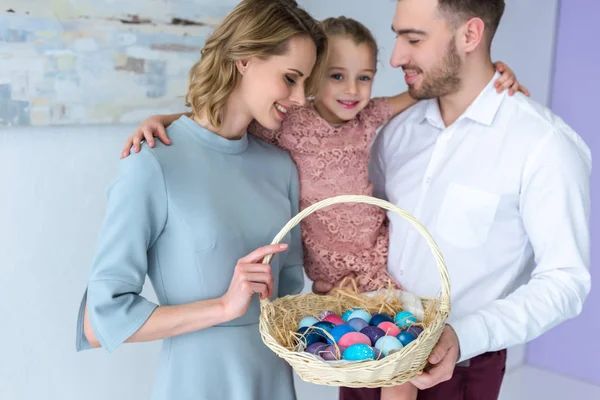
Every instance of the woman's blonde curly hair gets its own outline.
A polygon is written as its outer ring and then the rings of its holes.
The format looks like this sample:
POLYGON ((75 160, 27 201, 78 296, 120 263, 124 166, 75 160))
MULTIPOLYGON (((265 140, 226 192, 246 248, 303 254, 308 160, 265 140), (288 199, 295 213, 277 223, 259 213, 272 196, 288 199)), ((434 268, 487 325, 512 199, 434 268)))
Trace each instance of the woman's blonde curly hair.
POLYGON ((189 87, 186 99, 186 105, 191 108, 195 117, 205 113, 210 124, 217 128, 221 126, 223 109, 229 97, 241 78, 240 74, 236 66, 237 61, 253 57, 264 59, 278 55, 283 55, 288 51, 290 39, 297 36, 305 36, 312 39, 317 49, 317 61, 311 75, 306 82, 306 96, 315 96, 325 65, 325 59, 327 55, 327 37, 319 22, 315 20, 293 0, 244 0, 229 13, 208 38, 201 52, 201 59, 191 69, 189 77, 189 87))

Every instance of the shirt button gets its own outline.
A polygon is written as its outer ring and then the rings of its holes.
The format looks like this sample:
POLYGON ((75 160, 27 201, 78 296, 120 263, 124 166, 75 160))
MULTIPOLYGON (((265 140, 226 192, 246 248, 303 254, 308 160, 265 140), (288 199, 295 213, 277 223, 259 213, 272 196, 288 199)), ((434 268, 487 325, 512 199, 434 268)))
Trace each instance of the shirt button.
POLYGON ((398 274, 400 275, 398 276, 403 276, 404 275, 404 271, 403 270, 399 270, 398 274))
POLYGON ((426 184, 430 184, 430 183, 432 179, 431 177, 427 177, 425 181, 426 184))

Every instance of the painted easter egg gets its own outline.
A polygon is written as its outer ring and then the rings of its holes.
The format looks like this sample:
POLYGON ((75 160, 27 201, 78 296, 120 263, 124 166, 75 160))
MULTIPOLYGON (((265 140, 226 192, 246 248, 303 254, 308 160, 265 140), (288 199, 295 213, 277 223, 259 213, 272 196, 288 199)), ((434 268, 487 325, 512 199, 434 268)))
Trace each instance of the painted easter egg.
POLYGON ((371 360, 375 359, 375 352, 373 348, 365 344, 355 344, 345 349, 342 356, 344 360, 354 361, 371 360))
POLYGON ((337 341, 338 345, 346 347, 350 347, 351 345, 358 344, 365 344, 371 346, 371 339, 366 335, 362 333, 358 332, 349 332, 344 335, 337 341))
POLYGON ((300 322, 298 327, 299 329, 301 328, 310 326, 320 321, 316 318, 311 316, 307 316, 307 317, 302 318, 300 322))
POLYGON ((402 331, 405 331, 417 337, 423 332, 423 328, 420 326, 411 326, 406 328, 402 331))
POLYGON ((397 339, 404 345, 402 346, 407 346, 408 344, 416 339, 417 338, 410 333, 406 331, 402 331, 397 337, 397 339))
POLYGON ((329 345, 325 343, 321 342, 316 342, 314 343, 313 343, 304 350, 304 351, 312 354, 319 355, 320 352, 325 350, 329 345))
MULTIPOLYGON (((351 326, 344 324, 342 325, 338 325, 336 326, 329 332, 331 336, 332 336, 336 343, 340 340, 340 338, 346 334, 351 332, 355 332, 355 331, 351 326)), ((333 343, 329 337, 328 336, 327 341, 329 344, 333 344, 334 342, 333 343)))
POLYGON ((342 355, 346 348, 338 345, 338 348, 334 345, 329 345, 320 352, 319 354, 323 359, 328 361, 339 360, 341 359, 342 355))
POLYGON ((391 336, 385 336, 380 338, 375 345, 375 349, 376 348, 381 351, 384 356, 389 356, 390 352, 399 350, 403 348, 403 344, 395 337, 391 336))
POLYGON ((344 321, 348 321, 349 319, 350 314, 354 311, 359 310, 359 308, 351 308, 353 309, 349 309, 342 314, 342 318, 344 321))
POLYGON ((363 319, 368 325, 371 319, 371 314, 364 310, 355 310, 349 315, 348 319, 359 318, 363 319))
POLYGON ((325 340, 323 336, 318 334, 310 327, 302 327, 296 332, 301 335, 298 340, 303 343, 305 347, 307 347, 314 343, 319 342, 324 342, 325 340))
POLYGON ((413 314, 407 311, 402 311, 396 315, 394 322, 398 326, 402 329, 407 327, 417 322, 417 320, 413 314))
POLYGON ((347 323, 339 316, 335 314, 331 314, 327 316, 322 320, 325 321, 330 322, 336 325, 342 325, 347 323))
POLYGON ((370 325, 374 326, 378 326, 383 322, 393 322, 393 319, 388 315, 386 314, 381 313, 377 314, 374 314, 371 319, 369 323, 370 325))
POLYGON ((385 331, 377 327, 372 326, 368 326, 364 328, 359 332, 367 336, 370 340, 370 346, 374 346, 380 338, 385 336, 385 331))
POLYGON ((331 311, 326 310, 328 311, 322 311, 317 315, 317 319, 320 319, 318 320, 323 321, 328 315, 332 315, 336 313, 333 312, 331 311))
POLYGON ((368 326, 369 326, 365 320, 361 318, 353 318, 348 321, 348 325, 349 325, 354 328, 357 332, 359 332, 364 328, 368 326))
POLYGON ((379 328, 385 332, 386 336, 396 336, 400 334, 401 332, 400 328, 392 322, 388 321, 386 321, 379 324, 378 327, 379 328))

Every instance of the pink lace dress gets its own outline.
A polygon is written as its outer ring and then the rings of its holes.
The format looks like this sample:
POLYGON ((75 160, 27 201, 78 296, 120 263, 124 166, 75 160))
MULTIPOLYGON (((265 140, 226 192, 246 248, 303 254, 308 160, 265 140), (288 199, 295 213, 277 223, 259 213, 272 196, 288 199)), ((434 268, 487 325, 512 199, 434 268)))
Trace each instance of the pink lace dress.
MULTIPOLYGON (((255 122, 250 125, 249 132, 288 151, 298 168, 300 183, 300 210, 326 198, 344 194, 372 196, 372 185, 368 178, 368 168, 371 144, 379 127, 392 116, 392 107, 386 99, 372 99, 355 119, 335 128, 320 117, 311 106, 291 108, 280 129, 276 131, 267 130, 255 122)), ((371 205, 345 203, 328 207, 312 214, 301 222, 301 229, 304 246, 304 266, 308 277, 312 280, 322 280, 337 286, 344 277, 351 276, 357 278, 360 291, 370 291, 387 285, 389 277, 386 271, 389 240, 385 210, 371 205)))

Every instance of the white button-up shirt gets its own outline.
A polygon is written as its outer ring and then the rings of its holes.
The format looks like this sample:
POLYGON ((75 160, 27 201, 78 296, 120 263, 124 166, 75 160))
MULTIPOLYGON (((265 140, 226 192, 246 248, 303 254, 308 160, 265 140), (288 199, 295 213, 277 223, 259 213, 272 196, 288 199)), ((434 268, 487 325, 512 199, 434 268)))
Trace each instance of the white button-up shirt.
MULTIPOLYGON (((590 245, 589 228, 591 155, 589 149, 579 136, 557 116, 520 93, 513 96, 496 93, 493 83, 500 75, 496 74, 489 84, 459 119, 447 128, 442 120, 437 100, 421 101, 388 123, 380 133, 373 147, 371 172, 376 194, 414 215, 430 232, 441 250, 447 265, 451 282, 451 312, 449 320, 459 339, 462 360, 529 341, 563 321, 579 314, 590 289, 590 245)), ((439 296, 441 282, 432 253, 421 234, 398 215, 390 213, 390 245, 388 271, 410 292, 423 296, 439 296)))

